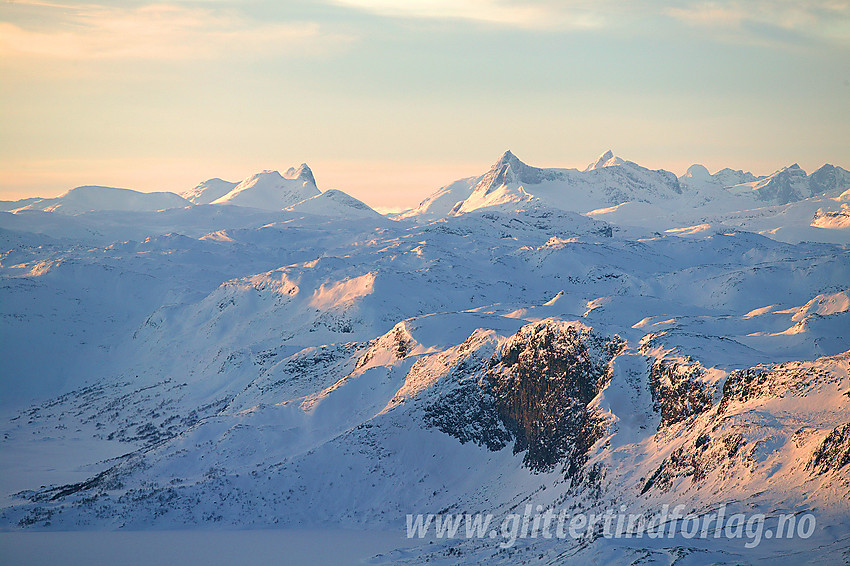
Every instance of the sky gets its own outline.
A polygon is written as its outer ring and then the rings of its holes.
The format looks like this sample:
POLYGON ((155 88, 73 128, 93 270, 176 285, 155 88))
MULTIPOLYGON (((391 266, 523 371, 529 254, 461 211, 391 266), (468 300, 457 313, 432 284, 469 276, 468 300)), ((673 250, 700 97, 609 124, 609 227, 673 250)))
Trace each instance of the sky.
POLYGON ((607 149, 642 165, 682 173, 691 163, 702 163, 712 171, 727 167, 765 174, 796 162, 809 172, 827 162, 850 168, 850 1, 838 0, 592 0, 285 0, 103 1, 0 0, 0 199, 58 195, 75 186, 90 184, 181 192, 215 176, 236 182, 258 171, 310 164, 321 189, 339 188, 382 210, 413 206, 437 188, 459 178, 482 174, 507 148, 531 166, 584 167, 607 149))

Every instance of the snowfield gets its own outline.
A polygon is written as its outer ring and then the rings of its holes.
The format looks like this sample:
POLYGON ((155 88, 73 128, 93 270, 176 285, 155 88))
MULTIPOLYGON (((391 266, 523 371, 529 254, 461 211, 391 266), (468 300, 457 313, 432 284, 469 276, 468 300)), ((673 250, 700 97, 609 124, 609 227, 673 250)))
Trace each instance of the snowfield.
POLYGON ((695 164, 681 178, 605 153, 584 170, 532 168, 507 151, 488 172, 450 183, 412 210, 385 217, 341 190, 320 191, 308 166, 259 173, 237 183, 213 178, 179 195, 82 186, 61 197, 4 204, 0 217, 0 368, 0 556, 10 563, 41 563, 48 547, 84 564, 102 539, 101 556, 118 556, 126 546, 149 562, 226 563, 225 541, 252 548, 239 559, 310 564, 487 564, 644 563, 649 564, 844 563, 850 555, 850 224, 846 218, 850 172, 828 164, 809 175, 794 165, 765 177, 727 169, 713 173, 695 164), (510 545, 498 526, 525 513, 638 514, 675 529, 677 519, 658 512, 679 506, 684 515, 760 515, 759 532, 733 536, 612 537, 601 522, 580 538, 551 536, 515 536, 510 545), (406 537, 410 515, 456 516, 491 514, 496 528, 478 535, 406 537), (778 537, 785 515, 795 517, 796 537, 778 537))

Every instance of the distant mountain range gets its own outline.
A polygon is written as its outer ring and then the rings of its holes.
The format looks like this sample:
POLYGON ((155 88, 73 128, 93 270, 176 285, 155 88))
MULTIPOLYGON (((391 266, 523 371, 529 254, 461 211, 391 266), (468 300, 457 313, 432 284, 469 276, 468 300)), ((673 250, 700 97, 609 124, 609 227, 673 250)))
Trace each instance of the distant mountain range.
POLYGON ((401 214, 400 218, 422 217, 431 218, 468 212, 481 208, 538 199, 553 207, 584 213, 628 203, 640 203, 684 211, 709 204, 724 209, 754 208, 769 205, 782 205, 813 197, 838 196, 850 187, 850 172, 827 163, 809 176, 796 165, 782 169, 766 177, 756 177, 753 173, 723 169, 711 175, 703 165, 692 165, 680 179, 668 171, 647 169, 607 151, 582 171, 575 169, 544 169, 528 166, 509 151, 502 155, 486 174, 457 181, 437 191, 418 206, 401 214))
MULTIPOLYGON (((438 190, 416 207, 391 216, 396 219, 413 218, 428 220, 490 207, 536 199, 558 209, 586 213, 630 203, 647 204, 669 210, 685 211, 709 206, 721 211, 787 204, 818 197, 837 197, 850 188, 850 171, 828 163, 809 175, 796 164, 759 178, 748 172, 724 169, 712 174, 702 165, 693 165, 679 178, 666 170, 651 170, 616 156, 609 149, 583 170, 531 167, 507 150, 485 174, 459 180, 438 190)), ((253 175, 238 183, 212 178, 178 195, 166 192, 142 193, 133 190, 92 186, 78 187, 57 198, 31 198, 0 203, 0 210, 17 212, 37 210, 72 215, 95 211, 153 211, 191 205, 234 205, 273 211, 295 207, 305 213, 338 216, 370 214, 375 211, 364 203, 337 189, 326 198, 301 206, 302 202, 322 194, 308 164, 288 169, 282 176, 278 171, 267 170, 253 175)))
POLYGON ((5 211, 19 212, 28 211, 40 211, 71 215, 75 215, 91 211, 110 210, 139 211, 153 211, 186 206, 190 204, 186 199, 170 192, 163 192, 145 193, 128 189, 97 186, 82 186, 70 190, 61 196, 54 198, 31 198, 18 201, 4 201, 1 208, 5 211))
POLYGON ((229 182, 218 178, 210 179, 179 195, 168 192, 145 193, 127 189, 88 186, 75 188, 58 197, 49 199, 27 199, 3 202, 0 209, 7 212, 41 211, 72 215, 101 211, 146 212, 185 207, 195 205, 222 205, 237 206, 269 211, 278 211, 298 205, 298 210, 310 214, 330 216, 362 216, 366 214, 379 215, 362 202, 338 190, 323 193, 318 189, 312 172, 306 163, 297 168, 290 168, 282 176, 278 171, 268 170, 255 174, 238 183, 229 182), (315 197, 321 197, 318 201, 305 202, 315 197))

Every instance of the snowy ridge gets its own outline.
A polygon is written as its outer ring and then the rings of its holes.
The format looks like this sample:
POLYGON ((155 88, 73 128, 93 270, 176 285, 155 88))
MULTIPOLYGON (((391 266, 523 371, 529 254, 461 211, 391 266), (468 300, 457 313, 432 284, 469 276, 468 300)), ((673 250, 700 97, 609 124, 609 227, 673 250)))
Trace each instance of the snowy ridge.
POLYGON ((392 217, 425 222, 449 215, 461 214, 485 208, 503 208, 507 210, 520 203, 538 201, 549 207, 582 213, 627 229, 640 228, 653 231, 680 230, 701 226, 714 230, 739 229, 754 231, 782 241, 820 241, 842 243, 850 241, 840 207, 835 201, 850 185, 850 172, 827 163, 809 176, 797 166, 786 167, 766 177, 757 177, 751 173, 727 168, 712 174, 702 165, 694 165, 680 178, 664 170, 653 171, 616 156, 609 149, 582 171, 571 169, 543 169, 526 165, 509 151, 504 153, 484 175, 459 180, 438 190, 417 207, 392 217))
POLYGON ((324 216, 334 216, 346 218, 369 218, 378 221, 381 215, 366 204, 342 191, 335 189, 330 189, 318 195, 313 196, 287 208, 287 210, 302 213, 324 216))
POLYGON ((276 171, 268 170, 256 174, 244 180, 223 196, 212 201, 211 204, 227 204, 257 208, 268 210, 279 210, 291 206, 321 193, 316 185, 312 172, 306 164, 302 164, 298 169, 291 168, 283 175, 276 171))
MULTIPOLYGON (((818 526, 810 539, 766 540, 756 549, 744 549, 740 539, 524 539, 511 549, 499 549, 500 538, 446 539, 372 558, 377 564, 560 563, 567 557, 590 562, 737 563, 785 560, 804 552, 835 562, 850 550, 850 249, 847 242, 781 242, 788 233, 846 235, 835 215, 848 196, 839 167, 811 175, 826 192, 793 202, 763 206, 751 189, 741 197, 695 165, 682 180, 605 154, 588 170, 531 168, 507 151, 486 174, 448 186, 408 217, 393 222, 341 191, 319 193, 308 169, 254 175, 233 198, 306 198, 271 211, 232 203, 198 204, 162 211, 103 211, 66 215, 34 210, 0 214, 1 352, 4 360, 0 396, 0 528, 7 531, 50 530, 293 528, 400 530, 408 513, 492 513, 497 521, 528 506, 599 514, 624 505, 632 513, 655 513, 664 504, 683 504, 688 512, 764 513, 771 529, 781 513, 815 513, 818 526), (590 215, 567 209, 604 204, 590 215), (769 236, 747 231, 747 225, 775 231, 769 236)), ((786 171, 787 186, 799 188, 800 173, 786 171)), ((720 171, 714 175, 745 180, 747 175, 720 171)), ((768 178, 743 182, 773 189, 768 178)))
POLYGON ((153 211, 183 207, 191 204, 187 200, 175 194, 166 192, 144 193, 128 189, 96 186, 83 186, 72 189, 59 197, 46 199, 25 199, 26 204, 10 211, 38 211, 53 212, 68 215, 75 215, 95 210, 130 211, 153 211))
POLYGON ((635 164, 613 156, 610 151, 602 155, 597 162, 584 171, 572 169, 544 169, 528 166, 507 150, 478 183, 470 196, 453 208, 453 213, 460 214, 486 207, 520 202, 534 198, 538 198, 548 205, 565 210, 583 212, 631 201, 652 202, 670 198, 671 193, 678 194, 682 192, 674 174, 664 171, 651 171, 635 164))
POLYGON ((850 187, 850 172, 838 167, 826 164, 808 176, 796 163, 776 172, 764 179, 729 187, 730 191, 744 194, 748 190, 752 191, 758 200, 779 204, 786 204, 817 196, 834 196, 850 187))
POLYGON ((409 218, 419 220, 430 221, 447 216, 457 204, 467 199, 483 177, 483 175, 458 180, 446 186, 441 188, 425 199, 415 208, 403 212, 393 217, 399 219, 405 219, 409 218))
POLYGON ((225 181, 219 178, 214 178, 203 182, 191 189, 180 194, 194 204, 209 204, 218 199, 224 196, 237 186, 239 183, 225 181))
POLYGON ((706 167, 700 164, 694 164, 689 167, 685 173, 679 179, 680 183, 697 190, 703 188, 707 185, 711 185, 723 188, 738 185, 759 180, 756 176, 748 172, 726 168, 711 174, 706 167))
POLYGON ((607 150, 593 163, 589 164, 584 171, 589 171, 611 166, 617 166, 625 164, 624 160, 614 155, 611 150, 607 150))

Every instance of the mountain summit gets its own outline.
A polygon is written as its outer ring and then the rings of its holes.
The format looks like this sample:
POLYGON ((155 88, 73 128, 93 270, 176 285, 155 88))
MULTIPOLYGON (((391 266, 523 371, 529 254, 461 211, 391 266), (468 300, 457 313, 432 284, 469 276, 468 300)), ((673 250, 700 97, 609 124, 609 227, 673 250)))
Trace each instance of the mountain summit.
POLYGON ((587 212, 632 201, 647 203, 668 200, 671 196, 682 194, 676 175, 663 170, 653 171, 617 157, 609 149, 584 170, 553 168, 539 168, 527 165, 508 150, 504 153, 476 185, 470 196, 452 208, 452 214, 460 214, 487 207, 503 205, 537 199, 546 205, 575 212, 587 212))
POLYGON ((157 192, 145 193, 129 189, 99 186, 79 186, 58 197, 32 200, 18 210, 35 210, 72 215, 96 211, 116 211, 149 212, 173 208, 181 208, 191 203, 177 194, 166 192, 157 192))
POLYGON ((284 176, 276 170, 266 170, 255 174, 241 182, 225 195, 213 201, 212 204, 227 204, 271 210, 280 210, 312 197, 321 194, 315 183, 312 172, 306 164, 302 164, 299 168, 289 168, 284 176))
POLYGON ((850 187, 850 172, 839 167, 826 164, 809 175, 797 163, 785 167, 766 177, 749 183, 742 183, 729 188, 735 194, 753 194, 758 200, 776 204, 786 204, 817 196, 824 195, 836 196, 850 187))
POLYGON ((238 183, 226 181, 219 178, 213 178, 201 183, 192 189, 182 192, 181 195, 194 204, 208 204, 222 197, 232 190, 238 183))
POLYGON ((291 167, 284 173, 283 177, 287 179, 301 180, 314 186, 317 186, 313 173, 309 166, 305 163, 303 163, 297 168, 291 167))
POLYGON ((613 166, 622 165, 626 162, 624 160, 614 155, 610 149, 605 152, 593 163, 588 165, 585 169, 585 171, 590 171, 613 166))
POLYGON ((476 187, 475 192, 482 192, 485 196, 501 186, 513 184, 538 184, 544 181, 553 179, 555 175, 548 170, 529 166, 516 157, 511 151, 507 149, 494 164, 476 187))

